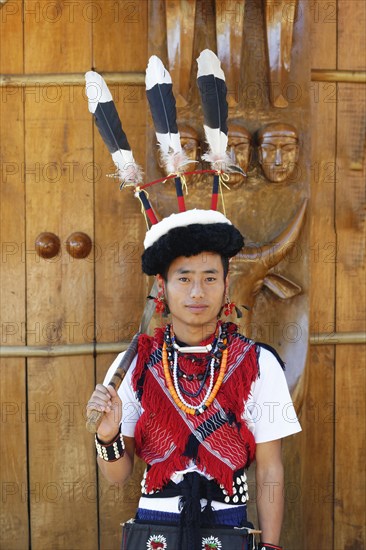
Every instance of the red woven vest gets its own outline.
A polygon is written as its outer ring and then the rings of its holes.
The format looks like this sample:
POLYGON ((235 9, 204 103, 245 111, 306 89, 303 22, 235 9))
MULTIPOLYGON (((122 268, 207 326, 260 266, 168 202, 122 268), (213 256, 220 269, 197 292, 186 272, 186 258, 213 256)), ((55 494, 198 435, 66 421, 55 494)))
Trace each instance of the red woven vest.
MULTIPOLYGON (((255 344, 236 333, 236 326, 229 323, 228 358, 226 375, 215 400, 205 412, 197 416, 184 413, 174 402, 166 386, 161 357, 164 329, 158 329, 154 338, 142 335, 139 341, 139 355, 133 378, 133 385, 141 400, 143 412, 137 423, 135 431, 136 453, 150 466, 146 480, 146 488, 147 492, 161 489, 170 479, 174 472, 185 469, 193 460, 199 469, 214 478, 219 484, 223 484, 228 493, 232 494, 233 475, 236 470, 249 466, 255 455, 255 442, 252 434, 241 417, 249 394, 251 385, 258 375, 258 358, 255 344)), ((184 372, 195 372, 196 364, 190 359, 180 359, 184 364, 184 372)), ((187 398, 194 406, 199 403, 205 391, 206 386, 197 398, 187 398)), ((200 382, 186 382, 186 389, 193 392, 200 382)))

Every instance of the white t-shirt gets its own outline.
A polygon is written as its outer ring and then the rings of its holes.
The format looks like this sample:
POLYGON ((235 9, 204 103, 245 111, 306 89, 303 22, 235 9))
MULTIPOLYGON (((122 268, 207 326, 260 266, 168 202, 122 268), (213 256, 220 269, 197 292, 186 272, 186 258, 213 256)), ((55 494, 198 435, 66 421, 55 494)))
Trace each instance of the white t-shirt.
MULTIPOLYGON (((301 431, 301 427, 297 418, 284 373, 281 366, 275 356, 267 349, 261 347, 259 357, 259 369, 260 375, 252 384, 250 394, 246 404, 243 416, 257 443, 262 443, 282 438, 301 431)), ((137 399, 133 389, 131 379, 136 363, 135 357, 118 391, 123 404, 122 425, 122 434, 133 438, 136 424, 143 411, 140 403, 137 399)), ((124 353, 118 355, 106 374, 104 385, 108 384, 114 373, 124 353)))

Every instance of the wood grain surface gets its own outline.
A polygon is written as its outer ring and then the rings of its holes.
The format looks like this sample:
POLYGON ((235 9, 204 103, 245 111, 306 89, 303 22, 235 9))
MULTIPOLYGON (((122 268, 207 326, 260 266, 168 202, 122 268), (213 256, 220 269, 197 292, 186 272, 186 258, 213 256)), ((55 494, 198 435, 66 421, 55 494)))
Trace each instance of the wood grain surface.
MULTIPOLYGON (((7 89, 0 103, 1 180, 0 193, 0 236, 1 244, 0 269, 1 341, 1 345, 16 345, 21 346, 26 344, 25 317, 26 306, 25 301, 26 278, 25 250, 24 159, 24 122, 22 98, 20 89, 7 89)), ((28 491, 26 432, 27 428, 26 399, 26 362, 24 358, 0 359, 0 373, 1 377, 0 390, 1 413, 0 432, 0 474, 2 498, 1 515, 0 547, 12 550, 28 547, 29 532, 27 495, 28 491)))
MULTIPOLYGON (((366 331, 365 312, 366 308, 365 233, 365 145, 366 85, 339 84, 339 100, 337 106, 337 158, 338 174, 336 198, 336 224, 338 249, 336 269, 336 330, 343 331, 366 331)), ((359 346, 338 346, 336 350, 335 375, 336 380, 335 465, 335 493, 334 526, 335 548, 342 548, 362 546, 365 539, 364 508, 363 504, 365 485, 365 381, 366 352, 364 344, 359 346)))
MULTIPOLYGON (((145 231, 145 224, 138 201, 134 198, 132 189, 119 190, 118 180, 106 177, 114 171, 113 163, 98 133, 94 131, 95 161, 99 174, 95 186, 95 238, 98 258, 95 263, 97 341, 111 342, 131 339, 138 329, 147 293, 146 278, 142 273, 140 259, 145 231)), ((137 463, 134 476, 123 489, 113 485, 111 487, 102 476, 99 477, 100 497, 100 539, 103 548, 117 548, 120 540, 120 523, 134 516, 137 505, 142 475, 142 463, 137 463)), ((120 117, 136 161, 144 166, 145 160, 145 135, 146 105, 143 87, 129 86, 110 86, 120 117)), ((108 367, 116 356, 97 356, 96 381, 102 382, 108 367)), ((124 403, 124 414, 134 414, 129 404, 124 403)))
POLYGON ((98 15, 93 23, 93 66, 98 71, 145 71, 147 64, 147 18, 148 0, 100 0, 92 3, 98 5, 98 15))
POLYGON ((65 1, 53 2, 46 0, 25 0, 23 10, 24 32, 24 69, 26 73, 51 73, 84 72, 86 67, 90 69, 92 37, 92 23, 99 15, 101 9, 98 2, 69 2, 65 1))
MULTIPOLYGON (((336 237, 334 227, 334 206, 336 182, 336 83, 311 82, 312 155, 310 259, 311 275, 310 312, 310 333, 314 334, 335 332, 335 285, 336 237)), ((304 513, 303 548, 332 548, 333 540, 333 528, 332 521, 334 501, 333 477, 334 473, 334 361, 335 351, 333 346, 321 347, 313 346, 310 351, 308 367, 304 381, 306 389, 301 419, 304 431, 303 452, 303 476, 302 480, 304 513), (318 448, 321 440, 326 442, 320 450, 314 459, 314 450, 318 448), (320 529, 315 526, 314 517, 318 517, 320 529)), ((311 50, 311 68, 336 68, 336 20, 330 5, 324 2, 313 2, 311 6, 312 33, 311 50)))
MULTIPOLYGON (((140 261, 145 224, 137 202, 128 189, 120 193, 116 180, 105 176, 115 169, 89 114, 82 86, 55 82, 1 87, 0 118, 1 155, 0 222, 1 253, 0 266, 1 345, 44 345, 98 343, 127 340, 136 332, 150 282, 141 276, 140 261), (52 232, 60 238, 61 250, 58 256, 45 261, 35 254, 34 243, 40 232, 52 232), (90 256, 75 260, 66 251, 65 243, 71 232, 85 232, 94 243, 90 256)), ((246 124, 252 133, 271 120, 291 121, 295 110, 304 140, 300 160, 311 183, 307 222, 310 235, 299 242, 306 256, 311 277, 304 286, 310 301, 310 333, 365 331, 365 187, 365 85, 305 80, 300 59, 311 57, 311 69, 335 71, 364 70, 365 3, 360 0, 300 1, 295 27, 288 110, 275 110, 270 106, 266 87, 267 67, 257 61, 265 56, 265 38, 260 0, 245 3, 241 80, 230 108, 230 118, 246 124), (292 91, 302 91, 294 100, 292 91)), ((84 407, 96 382, 101 382, 114 355, 67 357, 7 358, 1 360, 1 478, 2 498, 0 548, 112 550, 120 545, 120 523, 135 515, 144 463, 137 461, 133 478, 123 490, 106 482, 97 472, 93 438, 85 429, 84 407)), ((352 550, 364 546, 364 423, 365 350, 361 345, 311 346, 306 369, 295 394, 304 432, 285 441, 286 485, 286 511, 282 541, 287 550, 352 550)), ((144 71, 150 54, 157 53, 167 63, 165 2, 160 0, 73 2, 38 0, 11 0, 0 8, 0 69, 3 74, 79 74, 93 67, 102 72, 144 71)), ((136 159, 153 175, 159 176, 143 85, 112 84, 111 89, 136 159)), ((197 0, 194 51, 215 45, 215 0, 197 0)), ((276 198, 291 209, 282 216, 283 225, 289 219, 302 192, 301 180, 295 182, 290 200, 284 201, 283 187, 276 189, 276 198)), ((256 206, 267 192, 259 192, 260 171, 242 191, 249 204, 256 206)), ((180 111, 201 132, 195 86, 188 91, 193 108, 180 111)), ((278 219, 261 225, 250 237, 259 241, 274 237, 278 219)), ((259 313, 273 301, 265 290, 257 305, 259 313)), ((295 280, 301 274, 295 261, 284 266, 295 280)), ((275 315, 283 315, 280 301, 275 315)), ((254 157, 250 168, 257 170, 254 157)))
MULTIPOLYGON (((43 94, 40 101, 30 99, 26 104, 26 163, 28 170, 26 182, 27 255, 27 324, 29 328, 28 343, 42 345, 92 342, 94 338, 94 262, 93 253, 85 259, 75 259, 67 253, 65 243, 68 236, 75 231, 82 231, 94 240, 92 146, 92 128, 82 88, 62 87, 58 101, 45 101, 43 94), (34 253, 34 239, 42 231, 50 231, 59 236, 61 243, 61 254, 47 261, 34 253)), ((71 358, 28 359, 29 461, 29 483, 35 492, 30 495, 30 510, 32 545, 37 548, 55 547, 66 550, 76 546, 90 550, 97 548, 96 466, 92 439, 86 432, 83 414, 85 405, 94 386, 94 361, 92 356, 71 358)))
POLYGON ((22 7, 22 2, 18 0, 10 2, 0 7, 0 73, 8 73, 19 74, 23 72, 24 64, 24 43, 22 18, 23 14, 22 7))

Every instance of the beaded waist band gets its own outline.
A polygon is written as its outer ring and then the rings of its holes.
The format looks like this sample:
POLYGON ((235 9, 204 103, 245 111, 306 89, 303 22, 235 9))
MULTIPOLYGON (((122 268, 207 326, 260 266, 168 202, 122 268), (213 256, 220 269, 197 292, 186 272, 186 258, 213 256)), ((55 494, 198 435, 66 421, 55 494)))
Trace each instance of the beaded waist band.
POLYGON ((161 490, 147 493, 145 486, 146 471, 142 483, 142 493, 145 498, 167 498, 177 496, 191 496, 187 493, 194 487, 198 500, 205 499, 210 503, 212 500, 232 505, 241 505, 246 504, 249 499, 248 490, 247 479, 243 469, 241 469, 234 474, 233 485, 233 494, 229 495, 222 485, 220 485, 214 480, 210 480, 196 472, 185 474, 183 480, 179 483, 175 483, 171 481, 161 490))

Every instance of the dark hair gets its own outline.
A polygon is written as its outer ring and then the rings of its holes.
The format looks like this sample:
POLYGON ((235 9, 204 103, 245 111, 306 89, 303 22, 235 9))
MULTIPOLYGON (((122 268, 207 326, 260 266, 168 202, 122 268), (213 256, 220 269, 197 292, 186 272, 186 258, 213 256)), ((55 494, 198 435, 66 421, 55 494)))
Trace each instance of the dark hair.
POLYGON ((194 256, 204 252, 211 252, 219 254, 223 259, 224 274, 226 278, 228 270, 228 260, 239 252, 244 244, 244 240, 240 232, 232 225, 225 223, 216 223, 212 224, 192 224, 187 226, 175 227, 159 238, 155 243, 145 250, 142 256, 142 270, 148 275, 153 275, 160 274, 165 278, 170 265, 174 259, 181 256, 188 257, 194 256))

